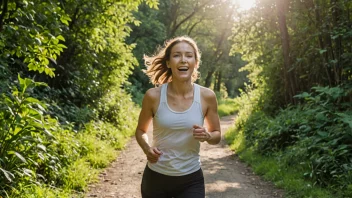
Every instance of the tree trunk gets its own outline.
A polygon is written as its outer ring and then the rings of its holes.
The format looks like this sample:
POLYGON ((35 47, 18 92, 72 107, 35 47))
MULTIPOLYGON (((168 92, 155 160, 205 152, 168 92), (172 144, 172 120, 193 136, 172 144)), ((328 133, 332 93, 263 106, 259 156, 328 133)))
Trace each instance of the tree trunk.
MULTIPOLYGON (((337 85, 341 84, 342 76, 343 66, 341 63, 341 56, 343 51, 342 46, 342 41, 341 36, 337 36, 339 37, 335 38, 335 58, 336 62, 334 65, 334 73, 336 86, 337 85)), ((336 0, 331 0, 332 12, 333 20, 333 24, 334 28, 337 28, 339 26, 340 20, 341 10, 338 4, 338 1, 336 0)))
POLYGON ((282 43, 282 47, 284 59, 284 64, 283 73, 284 77, 285 93, 286 91, 285 96, 286 103, 295 103, 295 99, 292 97, 295 95, 296 91, 296 85, 294 75, 294 70, 292 67, 291 69, 290 52, 289 37, 288 30, 286 22, 286 17, 285 13, 287 12, 288 8, 288 0, 276 0, 277 4, 278 20, 281 39, 282 43))
MULTIPOLYGON (((210 71, 208 71, 205 81, 205 85, 204 86, 209 88, 211 84, 213 75, 215 72, 217 68, 216 65, 217 63, 221 58, 223 54, 222 52, 219 54, 218 55, 217 54, 219 52, 217 51, 215 51, 214 54, 213 58, 214 57, 216 57, 216 55, 218 56, 217 57, 217 58, 214 62, 210 63, 213 65, 210 71)), ((222 42, 221 40, 220 42, 222 42)))
POLYGON ((208 88, 210 87, 212 79, 212 77, 215 71, 215 67, 214 66, 210 72, 209 70, 205 79, 205 85, 204 86, 208 88))
POLYGON ((222 74, 222 72, 220 71, 218 71, 217 74, 216 86, 214 88, 215 91, 220 92, 221 88, 222 74))
MULTIPOLYGON (((315 14, 315 18, 317 26, 316 28, 321 32, 318 37, 319 45, 321 50, 327 50, 324 42, 322 34, 323 31, 321 30, 322 26, 322 20, 321 18, 319 4, 316 3, 314 6, 315 14)), ((329 67, 329 54, 328 52, 324 52, 323 54, 323 58, 324 64, 323 66, 327 76, 329 83, 330 86, 332 86, 332 78, 331 73, 329 67)), ((313 4, 313 0, 311 0, 312 2, 313 4)))

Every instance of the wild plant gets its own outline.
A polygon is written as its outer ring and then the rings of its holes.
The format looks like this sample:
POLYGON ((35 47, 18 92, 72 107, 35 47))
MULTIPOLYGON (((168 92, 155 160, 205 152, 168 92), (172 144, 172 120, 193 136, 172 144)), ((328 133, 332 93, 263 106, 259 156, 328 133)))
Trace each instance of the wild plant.
POLYGON ((0 196, 5 196, 7 190, 11 189, 15 191, 21 181, 22 184, 36 183, 40 180, 47 180, 59 170, 60 166, 59 160, 55 153, 50 151, 50 145, 58 144, 51 132, 56 130, 58 126, 57 120, 49 117, 46 113, 47 104, 44 103, 35 98, 30 97, 30 93, 36 86, 46 86, 46 84, 39 82, 35 82, 29 78, 22 79, 18 74, 18 86, 12 87, 11 93, 2 93, 0 100, 0 196))

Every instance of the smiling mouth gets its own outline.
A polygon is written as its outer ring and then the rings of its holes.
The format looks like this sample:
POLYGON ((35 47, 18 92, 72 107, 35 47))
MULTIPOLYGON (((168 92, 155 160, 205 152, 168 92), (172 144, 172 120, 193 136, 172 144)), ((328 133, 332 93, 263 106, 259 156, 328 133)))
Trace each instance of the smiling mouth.
POLYGON ((180 68, 177 70, 182 71, 188 71, 188 68, 180 68))

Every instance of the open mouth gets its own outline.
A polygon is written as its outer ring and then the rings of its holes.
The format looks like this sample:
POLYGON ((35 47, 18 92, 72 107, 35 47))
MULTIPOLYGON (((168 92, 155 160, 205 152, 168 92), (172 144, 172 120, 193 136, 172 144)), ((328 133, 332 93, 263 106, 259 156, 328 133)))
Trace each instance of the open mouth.
POLYGON ((186 67, 181 67, 177 69, 180 71, 188 71, 188 68, 186 67))

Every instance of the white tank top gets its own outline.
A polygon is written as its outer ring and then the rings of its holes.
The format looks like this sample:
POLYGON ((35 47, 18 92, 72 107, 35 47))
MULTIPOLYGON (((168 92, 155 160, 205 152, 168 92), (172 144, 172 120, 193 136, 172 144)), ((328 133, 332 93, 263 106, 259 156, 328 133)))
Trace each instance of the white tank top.
POLYGON ((157 147, 163 153, 159 158, 158 162, 153 164, 148 162, 148 166, 152 170, 165 175, 174 176, 180 176, 189 174, 199 170, 201 165, 199 153, 200 145, 199 141, 195 140, 192 133, 193 125, 203 126, 204 120, 204 116, 202 110, 200 94, 200 86, 194 83, 194 97, 192 105, 186 110, 182 112, 176 112, 170 108, 167 102, 167 90, 168 84, 163 84, 161 88, 160 103, 157 111, 153 119, 153 147, 157 147))

